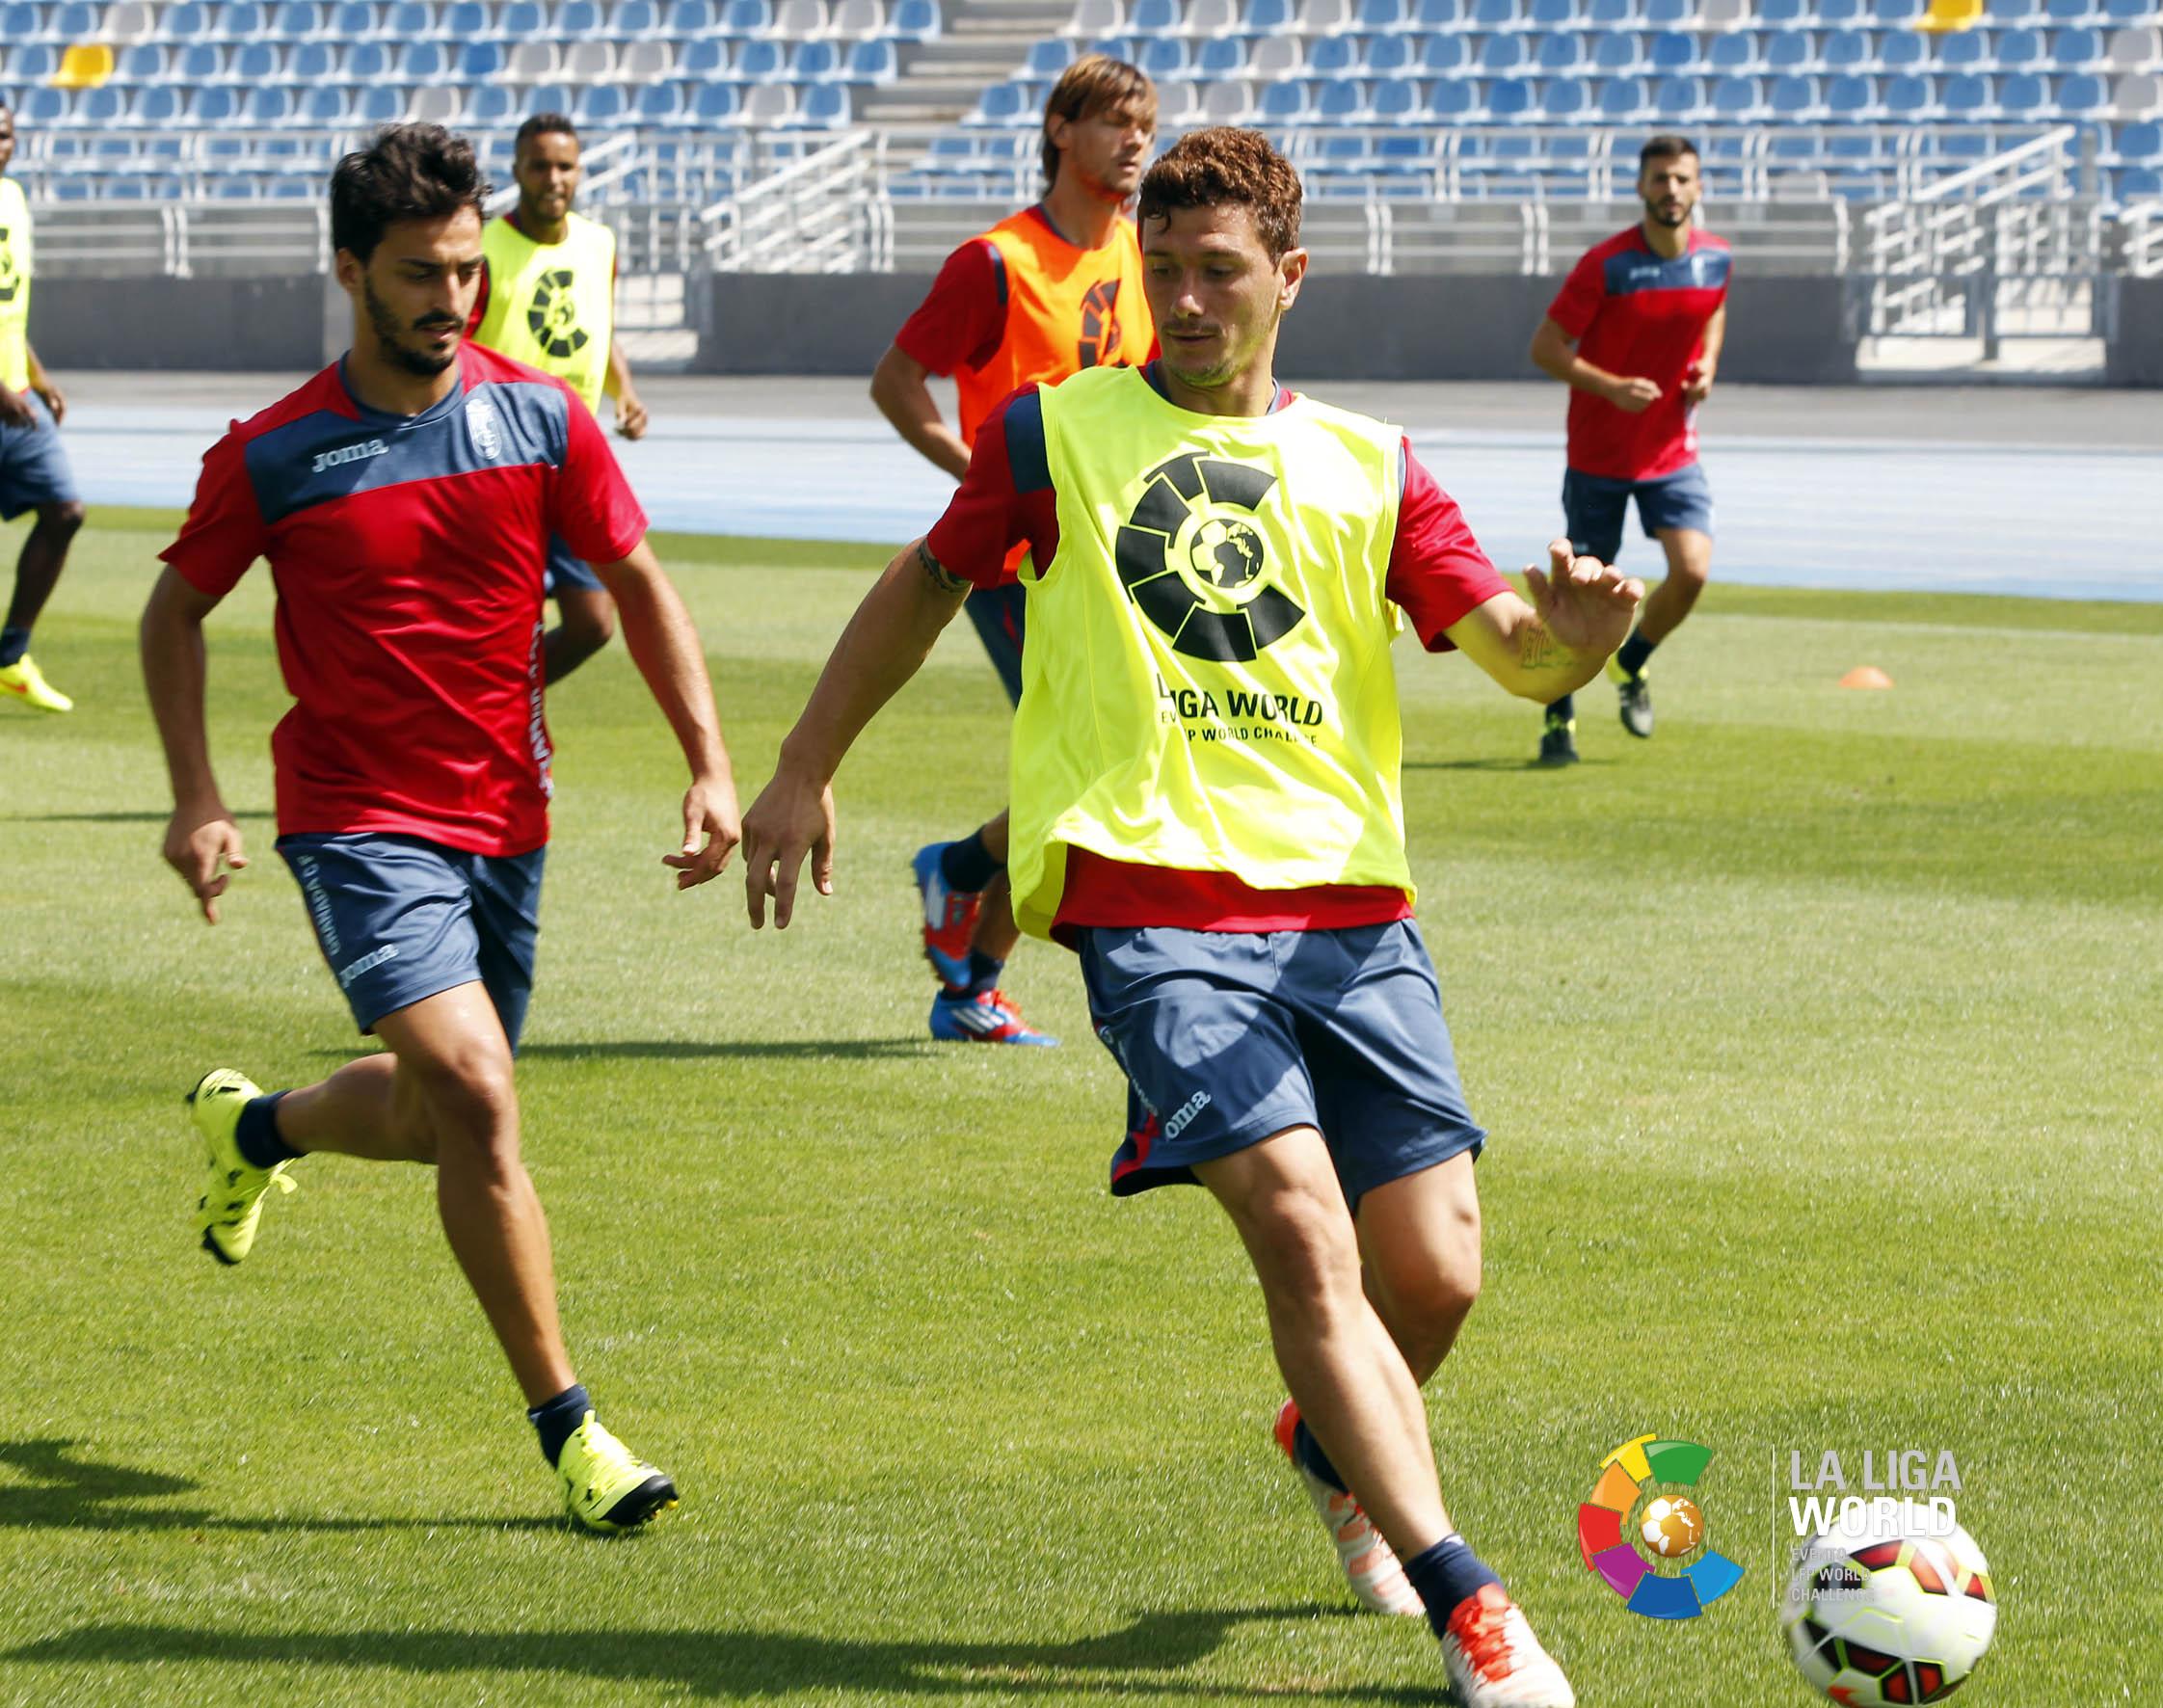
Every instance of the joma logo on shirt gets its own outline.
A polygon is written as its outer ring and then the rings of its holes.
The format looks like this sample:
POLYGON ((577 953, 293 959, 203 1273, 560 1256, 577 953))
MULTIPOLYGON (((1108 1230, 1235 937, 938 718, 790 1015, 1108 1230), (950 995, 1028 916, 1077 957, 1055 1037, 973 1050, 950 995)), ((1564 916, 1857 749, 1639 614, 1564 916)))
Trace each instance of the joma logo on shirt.
POLYGON ((388 454, 389 446, 378 438, 360 443, 347 445, 316 453, 313 459, 312 471, 319 473, 337 467, 388 454))

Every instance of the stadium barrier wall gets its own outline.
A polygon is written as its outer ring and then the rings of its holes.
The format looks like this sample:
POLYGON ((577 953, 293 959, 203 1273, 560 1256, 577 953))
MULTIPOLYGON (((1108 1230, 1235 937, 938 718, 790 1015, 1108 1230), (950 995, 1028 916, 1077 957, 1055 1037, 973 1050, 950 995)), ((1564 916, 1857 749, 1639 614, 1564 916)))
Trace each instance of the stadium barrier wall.
POLYGON ((2109 281, 2117 296, 2108 323, 2112 330, 2106 348, 2105 378, 2108 385, 2134 387, 2163 387, 2163 278, 2116 277, 2109 281))
MULTIPOLYGON (((1337 379, 1469 381, 1525 379, 1534 375, 1526 354, 1533 333, 1562 281, 1559 277, 1343 275, 1311 279, 1285 325, 1278 357, 1281 372, 1337 379)), ((822 275, 725 273, 704 280, 696 371, 709 373, 868 375, 897 329, 930 288, 930 276, 861 274, 822 275)), ((1849 280, 1836 277, 1751 277, 1738 272, 1722 378, 1764 384, 1851 384, 1857 377, 1858 300, 1849 280)))
POLYGON ((40 281, 35 293, 31 335, 41 360, 58 374, 71 368, 227 371, 313 371, 350 340, 351 311, 340 292, 334 344, 322 276, 311 273, 295 277, 171 279, 57 277, 40 281))

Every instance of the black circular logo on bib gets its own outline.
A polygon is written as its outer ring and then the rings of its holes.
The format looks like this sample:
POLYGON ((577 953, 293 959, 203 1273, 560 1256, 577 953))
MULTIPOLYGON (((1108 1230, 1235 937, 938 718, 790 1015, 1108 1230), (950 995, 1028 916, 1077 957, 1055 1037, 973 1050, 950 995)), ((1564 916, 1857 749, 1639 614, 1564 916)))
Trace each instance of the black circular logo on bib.
POLYGON ((1222 662, 1247 661, 1297 626, 1306 611, 1280 590, 1262 581, 1268 561, 1263 534, 1239 512, 1254 513, 1277 482, 1272 472, 1255 467, 1191 453, 1165 462, 1150 471, 1144 491, 1116 536, 1114 557, 1120 580, 1144 615, 1186 655, 1222 662))
POLYGON ((20 276, 11 243, 11 230, 0 226, 0 303, 12 303, 17 296, 21 281, 20 276))
POLYGON ((577 325, 576 304, 572 292, 574 276, 570 269, 556 268, 541 275, 526 315, 528 327, 548 357, 558 360, 574 356, 591 341, 588 333, 577 325))

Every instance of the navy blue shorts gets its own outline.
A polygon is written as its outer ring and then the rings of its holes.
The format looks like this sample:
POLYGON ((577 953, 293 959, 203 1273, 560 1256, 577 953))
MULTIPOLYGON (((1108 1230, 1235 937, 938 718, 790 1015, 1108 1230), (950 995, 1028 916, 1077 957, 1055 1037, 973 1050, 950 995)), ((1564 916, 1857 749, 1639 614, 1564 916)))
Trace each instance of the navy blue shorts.
POLYGON ((423 999, 478 979, 485 984, 514 1051, 518 1045, 533 983, 545 848, 517 856, 488 857, 406 836, 301 834, 280 837, 276 845, 299 881, 323 954, 345 995, 361 1033, 370 1033, 380 1019, 423 999))
POLYGON ((603 584, 590 566, 575 554, 562 535, 550 534, 545 574, 545 594, 554 596, 563 588, 597 592, 605 591, 603 584))
POLYGON ((1191 1168, 1303 1124, 1320 1129, 1352 1211, 1368 1190, 1483 1147, 1485 1135, 1468 1111, 1457 1077, 1435 974, 1415 923, 1403 921, 1328 930, 1224 934, 1173 928, 1086 928, 1076 933, 1095 1029, 1130 1079, 1128 1128, 1111 1166, 1111 1190, 1120 1195, 1195 1179, 1191 1168))
POLYGON ((1021 664, 1026 631, 1026 589, 1017 581, 995 588, 971 592, 965 606, 1011 700, 1018 706, 1022 691, 1021 664))
POLYGON ((1595 476, 1565 468, 1562 495, 1566 530, 1577 552, 1613 565, 1619 554, 1628 504, 1635 497, 1644 537, 1654 538, 1664 529, 1685 529, 1713 534, 1713 499, 1701 464, 1693 464, 1671 475, 1653 481, 1633 481, 1595 476))
POLYGON ((41 398, 33 393, 23 393, 40 423, 30 429, 0 424, 0 520, 11 520, 46 503, 76 501, 79 496, 60 433, 41 398))

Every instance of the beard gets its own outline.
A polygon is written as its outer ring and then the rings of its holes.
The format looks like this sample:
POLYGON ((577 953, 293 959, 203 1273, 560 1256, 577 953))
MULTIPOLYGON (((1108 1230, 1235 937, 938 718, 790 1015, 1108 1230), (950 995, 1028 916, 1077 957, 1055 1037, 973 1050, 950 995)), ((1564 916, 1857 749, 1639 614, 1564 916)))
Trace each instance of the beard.
POLYGON ((1664 226, 1678 227, 1687 223, 1691 217, 1692 209, 1686 206, 1672 213, 1666 211, 1662 205, 1648 200, 1645 207, 1647 217, 1664 226))
MULTIPOLYGON (((406 329, 377 294, 363 273, 363 299, 373 330, 386 356, 395 364, 417 378, 434 378, 452 365, 457 356, 457 344, 441 355, 409 346, 401 340, 406 329)), ((457 323, 432 317, 414 324, 413 331, 430 330, 457 323)))

